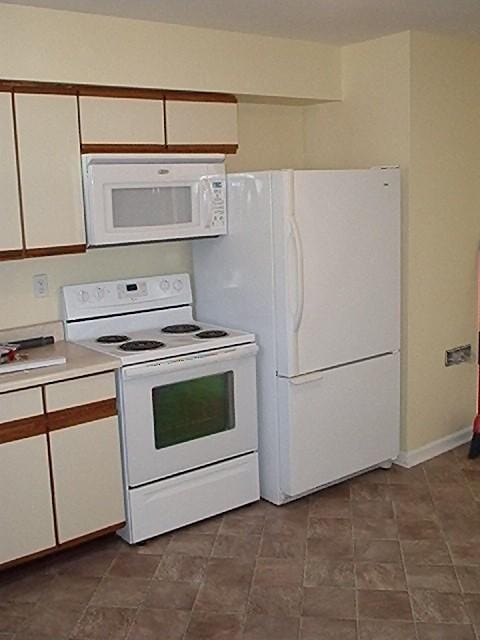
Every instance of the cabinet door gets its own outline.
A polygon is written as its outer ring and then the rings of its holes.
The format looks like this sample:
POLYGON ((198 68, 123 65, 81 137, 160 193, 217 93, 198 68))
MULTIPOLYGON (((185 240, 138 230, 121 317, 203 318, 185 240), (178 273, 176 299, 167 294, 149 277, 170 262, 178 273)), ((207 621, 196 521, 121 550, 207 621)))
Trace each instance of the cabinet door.
POLYGON ((0 564, 50 548, 55 546, 55 539, 46 436, 40 435, 0 444, 0 564))
POLYGON ((0 164, 0 191, 2 199, 1 210, 2 230, 0 236, 0 258, 20 257, 22 252, 22 240, 16 160, 13 124, 12 103, 11 93, 0 93, 0 145, 2 160, 0 164))
POLYGON ((23 205, 27 255, 42 255, 77 252, 85 250, 85 237, 81 180, 77 101, 76 97, 61 95, 34 95, 20 94, 15 96, 19 154, 20 181, 23 205))
POLYGON ((53 478, 55 489, 55 502, 59 543, 65 542, 111 526, 124 522, 124 509, 118 424, 116 416, 54 431, 50 433, 53 478))
POLYGON ((0 564, 55 546, 54 522, 47 448, 46 429, 41 390, 39 387, 0 394, 0 564))
POLYGON ((164 125, 163 100, 136 99, 126 98, 80 97, 80 116, 82 144, 165 144, 164 125))
POLYGON ((231 103, 182 101, 166 100, 166 109, 167 144, 171 146, 180 145, 211 145, 215 144, 234 145, 238 144, 237 119, 237 103, 231 103))
POLYGON ((45 385, 45 395, 51 452, 58 534, 60 543, 124 522, 124 508, 119 433, 115 400, 115 376, 111 371, 106 373, 45 385))

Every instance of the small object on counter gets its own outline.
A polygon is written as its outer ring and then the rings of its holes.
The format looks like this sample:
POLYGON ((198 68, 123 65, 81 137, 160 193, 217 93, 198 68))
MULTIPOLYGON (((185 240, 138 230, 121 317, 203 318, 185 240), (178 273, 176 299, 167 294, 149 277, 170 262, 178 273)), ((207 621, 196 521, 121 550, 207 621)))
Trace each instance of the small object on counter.
POLYGON ((6 363, 11 362, 15 360, 17 348, 16 345, 10 344, 5 344, 7 345, 0 344, 0 363, 6 363))
POLYGON ((13 343, 17 350, 22 350, 35 348, 52 344, 55 342, 54 336, 41 336, 32 338, 17 340, 13 343))

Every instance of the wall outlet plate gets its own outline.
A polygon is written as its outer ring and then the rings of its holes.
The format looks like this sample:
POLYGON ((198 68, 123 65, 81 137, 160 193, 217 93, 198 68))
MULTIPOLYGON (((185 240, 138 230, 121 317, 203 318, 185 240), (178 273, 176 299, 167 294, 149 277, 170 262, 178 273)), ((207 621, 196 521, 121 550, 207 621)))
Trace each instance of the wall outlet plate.
POLYGON ((48 276, 45 274, 38 274, 33 276, 33 292, 35 297, 38 298, 47 297, 49 293, 48 276))
POLYGON ((472 357, 472 348, 471 344, 461 346, 457 347, 446 350, 445 355, 445 366, 450 366, 460 364, 471 361, 472 357))

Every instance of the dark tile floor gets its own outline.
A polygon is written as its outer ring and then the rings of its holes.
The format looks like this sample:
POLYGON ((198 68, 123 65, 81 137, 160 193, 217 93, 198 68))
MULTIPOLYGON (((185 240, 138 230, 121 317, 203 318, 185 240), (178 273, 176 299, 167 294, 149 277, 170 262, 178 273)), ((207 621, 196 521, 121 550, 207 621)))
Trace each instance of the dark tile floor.
POLYGON ((464 446, 409 471, 395 466, 389 471, 378 470, 278 509, 264 501, 158 538, 140 546, 130 547, 115 536, 0 575, 0 640, 452 640, 480 640, 480 460, 468 462, 464 446))

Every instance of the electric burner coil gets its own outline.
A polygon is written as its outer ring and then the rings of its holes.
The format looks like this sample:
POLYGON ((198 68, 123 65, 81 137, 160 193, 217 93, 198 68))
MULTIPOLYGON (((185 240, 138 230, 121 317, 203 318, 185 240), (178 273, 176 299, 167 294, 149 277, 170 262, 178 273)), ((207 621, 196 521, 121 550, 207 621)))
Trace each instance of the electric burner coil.
POLYGON ((126 342, 120 345, 119 348, 120 349, 127 352, 133 352, 158 349, 166 345, 162 342, 154 340, 134 340, 132 341, 126 342))
POLYGON ((201 330, 201 327, 197 325, 193 324, 177 324, 173 325, 169 325, 161 329, 162 333, 172 334, 191 333, 201 330))
POLYGON ((221 330, 206 330, 195 334, 197 338, 204 339, 211 339, 224 337, 228 335, 227 331, 221 330))

